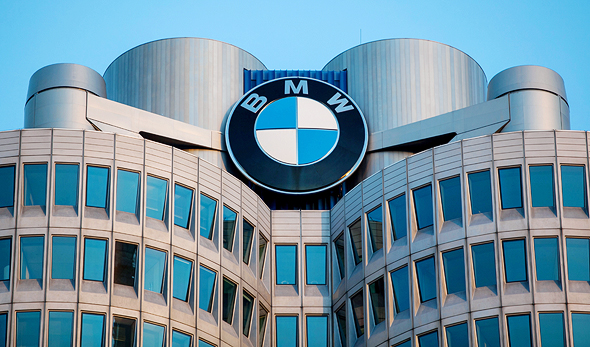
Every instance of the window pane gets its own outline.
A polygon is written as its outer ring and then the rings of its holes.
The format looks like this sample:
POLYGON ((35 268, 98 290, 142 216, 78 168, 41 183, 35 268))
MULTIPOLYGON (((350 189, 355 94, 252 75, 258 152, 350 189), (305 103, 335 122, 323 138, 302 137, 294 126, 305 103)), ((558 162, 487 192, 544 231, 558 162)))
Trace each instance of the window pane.
POLYGON ((164 214, 166 206, 167 194, 167 180, 162 179, 150 176, 147 176, 147 180, 146 182, 147 186, 146 193, 146 216, 152 218, 164 221, 164 214))
POLYGON ((67 279, 74 280, 75 273, 76 253, 76 237, 60 237, 54 236, 52 239, 52 279, 67 279))
POLYGON ((130 319, 119 317, 113 317, 112 343, 112 347, 131 347, 135 346, 135 326, 136 322, 134 319, 130 319))
POLYGON ((243 220, 243 262, 249 265, 251 250, 251 246, 254 233, 254 226, 253 226, 245 220, 243 220))
POLYGON ((11 259, 11 238, 0 239, 0 281, 10 281, 11 259))
POLYGON ((526 257, 525 244, 525 240, 513 240, 509 241, 503 241, 504 265, 507 283, 514 282, 520 282, 527 281, 526 257))
POLYGON ((448 294, 463 292, 465 292, 465 274, 464 255, 463 248, 451 251, 442 253, 443 264, 445 273, 445 278, 447 293, 448 294))
POLYGON ((35 237, 21 237, 21 258, 20 262, 21 272, 20 279, 35 279, 42 280, 43 278, 44 241, 44 236, 37 236, 35 237))
POLYGON ((408 278, 408 268, 409 267, 405 266, 393 272, 391 274, 396 314, 409 309, 410 303, 409 287, 408 278))
POLYGON ((575 281, 590 281, 590 244, 589 239, 566 238, 568 269, 568 279, 575 281))
POLYGON ((298 316, 276 316, 276 337, 277 347, 297 347, 298 345, 297 320, 298 316))
POLYGON ((24 164, 24 206, 30 206, 37 205, 42 206, 46 206, 47 170, 47 164, 24 164))
POLYGON ((173 297, 183 301, 187 301, 189 297, 189 292, 191 280, 192 270, 192 266, 193 262, 189 260, 175 256, 174 258, 173 287, 173 297))
POLYGON ((411 340, 406 340, 408 341, 405 341, 401 343, 394 346, 395 347, 412 347, 411 344, 411 340))
POLYGON ((429 258, 416 262, 416 269, 419 289, 421 301, 423 303, 429 300, 435 299, 437 297, 436 292, 436 277, 434 257, 429 257, 429 258))
POLYGON ((162 347, 164 342, 165 328, 164 326, 156 325, 144 322, 143 333, 143 347, 162 347))
POLYGON ((193 190, 177 184, 175 184, 174 212, 174 224, 183 228, 188 229, 192 204, 193 194, 193 190))
POLYGON ((259 278, 263 278, 263 271, 265 263, 266 255, 266 250, 268 242, 262 235, 259 235, 259 261, 258 265, 259 269, 259 278))
POLYGON ((307 347, 328 347, 328 316, 307 316, 306 319, 307 343, 307 347))
POLYGON ((21 347, 33 347, 40 346, 40 322, 41 316, 40 311, 35 311, 31 312, 16 312, 16 346, 21 347))
POLYGON ((535 253, 536 271, 537 281, 548 280, 559 281, 559 255, 558 238, 536 238, 534 241, 535 253))
POLYGON ((214 345, 202 340, 199 340, 198 347, 217 347, 215 346, 214 345))
POLYGON ((172 347, 191 347, 192 338, 190 335, 179 332, 175 330, 173 330, 172 335, 172 347))
POLYGON ((389 206, 393 237, 394 241, 404 237, 407 235, 406 203, 405 193, 394 199, 389 201, 389 206))
POLYGON ((7 315, 8 314, 4 313, 0 315, 0 347, 6 347, 7 345, 7 328, 8 330, 7 323, 7 315))
POLYGON ((446 327, 446 339, 448 347, 469 347, 469 335, 468 330, 467 323, 463 323, 457 325, 446 327))
POLYGON ((107 245, 107 241, 103 240, 86 238, 85 241, 84 264, 84 271, 83 280, 104 281, 105 275, 105 268, 107 245))
POLYGON ((134 214, 137 214, 138 207, 139 187, 139 172, 132 172, 119 169, 117 172, 117 211, 121 211, 134 214))
POLYGON ((258 346, 260 347, 264 345, 264 341, 266 328, 267 323, 268 313, 262 306, 259 306, 259 338, 259 342, 258 346))
POLYGON ((165 276, 166 264, 166 253, 164 252, 149 248, 146 248, 145 253, 145 261, 144 284, 144 289, 158 293, 162 293, 162 289, 165 276))
POLYGON ((0 208, 5 207, 14 207, 14 199, 15 177, 15 166, 5 166, 0 168, 0 208))
POLYGON ((230 209, 224 205, 223 208, 223 247, 232 253, 233 247, 235 230, 237 217, 237 213, 230 209))
POLYGON ((216 273, 206 268, 201 266, 199 276, 200 276, 199 289, 199 308, 208 312, 211 312, 213 299, 213 295, 216 281, 216 273))
POLYGON ((345 250, 344 245, 344 234, 342 234, 337 238, 336 238, 334 242, 335 248, 336 261, 338 266, 340 279, 344 277, 345 273, 344 254, 345 250))
POLYGON ((369 231, 369 233, 372 249, 374 253, 383 247, 382 224, 382 209, 380 205, 379 207, 373 210, 367 214, 367 220, 369 231))
POLYGON ((306 252, 306 284, 311 285, 326 285, 326 245, 318 245, 310 246, 305 246, 306 252))
POLYGON ((418 229, 423 229, 433 225, 432 197, 432 192, 431 185, 429 185, 415 190, 414 189, 413 193, 416 217, 417 221, 418 229))
POLYGON ((424 335, 419 336, 418 339, 418 343, 419 347, 438 347, 438 334, 437 330, 432 332, 424 335))
POLYGON ((363 291, 363 290, 362 290, 351 297, 351 303, 353 314, 357 338, 364 334, 364 328, 365 324, 364 315, 363 291))
POLYGON ((500 341, 498 320, 497 316, 492 318, 484 319, 475 321, 476 335, 478 346, 493 347, 500 347, 500 341))
POLYGON ((340 307, 336 313, 336 318, 338 326, 338 331, 342 347, 343 346, 347 346, 346 321, 346 304, 343 304, 341 308, 340 307))
POLYGON ((115 247, 115 256, 114 279, 114 283, 124 285, 135 287, 136 283, 137 250, 137 245, 120 242, 116 242, 115 247))
POLYGON ((79 164, 55 164, 55 205, 78 206, 78 180, 79 164))
POLYGON ((461 181, 459 176, 443 180, 439 182, 440 188, 441 199, 444 221, 459 219, 459 223, 461 223, 462 217, 462 210, 461 181))
POLYGON ((361 221, 359 220, 349 226, 350 235, 352 246, 353 255, 353 259, 356 266, 362 262, 362 240, 361 221))
POLYGON ((476 288, 491 286, 496 286, 496 273, 494 249, 494 243, 489 243, 472 246, 473 270, 474 271, 475 283, 476 288))
POLYGON ((572 320, 573 340, 573 344, 575 347, 582 346, 590 346, 590 329, 587 327, 590 327, 590 314, 578 313, 572 313, 572 320))
POLYGON ((245 292, 243 294, 243 305, 242 309, 243 313, 243 333, 245 336, 249 336, 252 315, 254 303, 254 299, 249 293, 245 292))
POLYGON ((532 207, 554 207, 553 174, 553 165, 547 165, 545 166, 529 166, 531 191, 532 207))
POLYGON ((385 308, 384 285, 384 281, 383 276, 376 281, 370 284, 369 285, 369 292, 375 325, 379 324, 385 320, 385 308))
POLYGON ((237 290, 237 285, 233 282, 224 277, 223 280, 223 298, 222 315, 222 319, 229 324, 231 324, 233 320, 233 316, 235 303, 235 299, 237 290))
POLYGON ((564 328, 563 313, 540 313, 539 316, 540 331, 541 343, 542 346, 561 347, 565 347, 565 339, 564 328))
POLYGON ((278 245, 275 247, 276 257, 276 276, 277 280, 276 284, 296 285, 296 276, 297 246, 293 245, 278 245))
POLYGON ((521 176, 521 171, 520 167, 512 167, 514 168, 498 169, 499 174, 500 190, 501 197, 502 209, 518 208, 522 208, 522 199, 521 176))
POLYGON ((104 315, 83 313, 82 316, 81 341, 81 346, 88 347, 104 347, 104 340, 103 336, 104 330, 104 315))
POLYGON ((490 170, 468 174, 469 187, 471 207, 472 214, 485 213, 489 213, 493 211, 492 202, 490 173, 490 172, 490 170))
POLYGON ((575 207, 586 208, 586 187, 584 171, 584 166, 571 166, 561 165, 561 180, 562 184, 563 206, 566 207, 575 207))
POLYGON ((48 347, 62 347, 73 346, 73 340, 72 342, 73 332, 73 312, 49 311, 48 334, 48 347))
POLYGON ((507 317, 508 333, 509 341, 509 346, 514 347, 523 347, 532 346, 531 340, 530 317, 527 313, 526 315, 522 315, 510 316, 507 317))
POLYGON ((101 167, 88 166, 87 169, 86 206, 106 209, 107 205, 108 196, 109 174, 109 168, 101 167))
POLYGON ((212 199, 205 195, 201 194, 200 211, 200 235, 208 239, 212 239, 213 235, 213 230, 214 226, 217 201, 212 199))

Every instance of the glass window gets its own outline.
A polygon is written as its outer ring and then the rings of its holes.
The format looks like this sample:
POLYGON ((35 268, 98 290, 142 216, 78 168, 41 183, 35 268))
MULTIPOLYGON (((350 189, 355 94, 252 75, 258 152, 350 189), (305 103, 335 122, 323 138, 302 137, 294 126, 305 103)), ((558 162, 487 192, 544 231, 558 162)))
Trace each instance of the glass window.
POLYGON ((14 205, 15 174, 15 166, 4 166, 0 168, 0 182, 3 182, 0 185, 0 208, 5 207, 13 207, 14 205))
POLYGON ((216 346, 207 342, 203 340, 199 340, 198 345, 198 347, 216 347, 216 346))
POLYGON ((41 206, 46 206, 47 174, 47 164, 24 164, 24 206, 32 206, 36 205, 41 206))
POLYGON ((306 338, 307 342, 307 347, 328 347, 328 316, 306 316, 306 330, 307 334, 306 338))
POLYGON ((448 221, 458 219, 461 224, 462 218, 462 206, 461 183, 460 176, 455 177, 439 181, 442 207, 444 221, 448 221))
POLYGON ((429 227, 433 225, 432 197, 432 189, 431 184, 418 189, 413 190, 414 204, 418 229, 423 229, 429 227))
POLYGON ((183 228, 188 229, 189 225, 190 218, 192 205, 193 195, 193 190, 185 187, 175 183, 174 202, 174 224, 183 228))
POLYGON ((367 214, 367 221, 369 230, 369 234, 372 248, 373 252, 380 250, 383 246, 382 223, 382 207, 380 206, 367 214))
POLYGON ((490 318, 478 320, 475 321, 475 325, 477 342, 478 346, 493 347, 500 347, 500 340, 498 318, 494 317, 490 318))
POLYGON ((573 341, 573 346, 577 347, 580 346, 590 346, 590 329, 587 327, 590 327, 590 314, 582 313, 572 313, 572 319, 573 341))
POLYGON ((173 297, 180 300, 184 301, 188 301, 191 281, 192 272, 192 268, 193 262, 177 256, 174 256, 173 281, 173 297))
POLYGON ((530 178, 532 207, 554 207, 553 170, 553 165, 546 165, 544 166, 530 166, 529 169, 530 178))
POLYGON ((537 280, 539 281, 548 280, 559 281, 559 253, 558 238, 535 238, 534 241, 535 252, 536 272, 537 280))
POLYGON ((65 279, 74 280, 76 260, 76 237, 62 237, 54 236, 52 239, 52 279, 65 279))
POLYGON ((117 211, 120 211, 134 214, 138 214, 140 185, 139 183, 140 179, 138 172, 132 172, 119 169, 117 172, 117 196, 116 207, 117 211))
POLYGON ((521 347, 532 346, 531 341, 530 317, 527 313, 526 315, 521 315, 507 316, 509 346, 516 347, 521 347))
POLYGON ((254 297, 248 293, 244 291, 243 294, 243 305, 242 309, 243 313, 243 333, 245 336, 249 336, 252 316, 254 304, 254 297))
POLYGON ((464 255, 463 248, 462 248, 442 253, 442 257, 445 274, 445 278, 447 294, 459 293, 460 292, 465 292, 465 274, 464 255))
POLYGON ((81 342, 80 346, 89 347, 104 347, 104 320, 105 316, 101 314, 82 313, 81 342))
POLYGON ((259 278, 262 278, 263 274, 263 271, 265 263, 266 255, 266 251, 268 242, 260 233, 259 238, 259 261, 258 265, 259 269, 259 278))
POLYGON ((385 320, 385 310, 384 281, 383 276, 377 280, 369 284, 369 294, 371 302, 371 308, 372 308, 375 325, 379 324, 385 320))
POLYGON ((143 347, 163 347, 164 341, 165 331, 165 327, 163 326, 153 324, 144 322, 143 331, 143 347))
POLYGON ((491 187, 490 170, 478 172, 468 174, 469 187, 471 208, 472 214, 486 213, 490 213, 493 211, 492 202, 491 187))
POLYGON ((23 347, 29 347, 40 346, 40 331, 41 315, 40 311, 32 311, 28 312, 16 312, 16 346, 23 347))
POLYGON ((268 311, 261 306, 259 306, 259 340, 258 338, 259 343, 258 346, 261 347, 264 345, 264 341, 267 322, 268 315, 268 311))
POLYGON ((21 268, 20 279, 35 279, 42 280, 43 278, 44 241, 44 236, 35 236, 33 237, 21 237, 21 250, 20 266, 21 268))
POLYGON ((392 272, 391 271, 391 276, 393 291, 395 305, 396 315, 410 308, 410 303, 409 285, 408 278, 408 266, 405 266, 392 272))
POLYGON ((419 347, 438 347, 438 331, 434 331, 427 334, 422 335, 418 336, 418 343, 419 347))
POLYGON ((157 219, 163 221, 166 207, 167 195, 167 187, 168 181, 164 179, 158 178, 151 176, 147 176, 146 185, 147 183, 146 194, 146 216, 152 218, 157 219))
POLYGON ((172 335, 172 347, 191 347, 192 340, 192 336, 175 330, 173 330, 172 335))
POLYGON ((475 245, 471 247, 472 251, 473 267, 476 288, 491 286, 496 286, 496 270, 495 263, 494 246, 493 242, 485 243, 486 244, 475 245))
POLYGON ((10 281, 11 261, 11 238, 0 239, 0 281, 10 281))
POLYGON ((365 323, 364 314, 363 291, 363 289, 351 297, 351 303, 353 314, 357 338, 364 334, 364 329, 365 323))
POLYGON ((527 278, 525 240, 521 239, 522 240, 517 240, 503 241, 504 264, 506 279, 506 283, 515 282, 520 282, 527 281, 527 278))
POLYGON ((297 245, 275 245, 276 259, 276 277, 277 281, 276 284, 281 285, 296 285, 296 279, 297 269, 296 265, 297 261, 297 245))
POLYGON ((335 252, 336 257, 335 258, 338 266, 340 279, 344 277, 345 273, 344 252, 345 252, 344 243, 344 234, 342 234, 339 236, 334 240, 335 252))
POLYGON ((251 251, 251 247, 254 233, 254 226, 244 219, 243 222, 243 261, 245 264, 249 264, 251 251))
POLYGON ((326 245, 305 245, 306 255, 306 284, 311 285, 326 285, 326 245))
POLYGON ((223 208, 223 247, 232 253, 233 248, 235 229, 236 227, 237 213, 230 209, 224 205, 223 208))
POLYGON ((561 347, 565 347, 565 341, 564 326, 563 313, 540 313, 539 316, 540 331, 541 345, 544 346, 561 347))
POLYGON ((297 327, 298 323, 298 316, 276 316, 276 347, 298 347, 298 331, 297 327))
POLYGON ((521 175, 521 171, 520 167, 513 167, 511 168, 499 169, 498 172, 499 176, 500 190, 502 209, 522 208, 522 196, 521 175))
POLYGON ((55 205, 78 206, 78 182, 79 164, 55 164, 55 205))
POLYGON ((338 331, 342 347, 343 346, 347 346, 346 322, 346 304, 343 304, 336 312, 336 318, 338 327, 338 331))
POLYGON ((446 327, 446 339, 448 347, 469 347, 469 342, 470 336, 469 336, 467 323, 462 323, 455 325, 446 327))
POLYGON ((103 167, 88 166, 87 171, 86 203, 87 207, 107 208, 109 185, 109 168, 103 167))
POLYGON ((403 194, 393 199, 388 202, 390 214, 392 228, 393 238, 394 241, 404 237, 407 235, 407 229, 406 206, 406 201, 405 194, 403 194))
POLYGON ((131 319, 114 316, 113 319, 112 342, 112 347, 131 347, 135 346, 135 331, 136 319, 131 319))
POLYGON ((53 311, 49 311, 48 330, 48 338, 47 347, 62 347, 73 346, 73 312, 53 311))
POLYGON ((107 240, 85 238, 85 245, 83 278, 84 280, 99 281, 104 282, 105 274, 107 247, 107 240))
POLYGON ((200 235, 208 239, 213 239, 213 231, 215 224, 215 215, 216 211, 217 201, 201 193, 200 210, 200 235))
POLYGON ((361 223, 360 219, 349 226, 351 242, 352 243, 353 259, 356 266, 362 262, 362 248, 363 250, 362 242, 362 238, 361 223))
POLYGON ((584 171, 584 166, 571 166, 561 165, 561 177, 563 201, 563 207, 575 207, 586 208, 586 187, 584 171))
POLYGON ((144 289, 147 290, 158 293, 162 293, 163 284, 165 280, 166 264, 166 252, 160 251, 150 248, 146 247, 145 252, 145 261, 144 284, 144 289))
POLYGON ((223 280, 223 296, 222 317, 223 321, 227 322, 228 324, 232 324, 234 311, 236 293, 237 291, 237 284, 231 281, 224 277, 223 280))
POLYGON ((416 262, 416 270, 421 303, 437 298, 436 289, 436 275, 434 257, 430 257, 416 262))
POLYGON ((129 286, 135 287, 136 283, 136 274, 137 260, 138 246, 136 245, 117 241, 115 244, 115 255, 114 278, 114 283, 129 286))
POLYGON ((411 340, 407 340, 399 344, 392 346, 395 347, 412 347, 411 344, 411 340))
POLYGON ((590 281, 590 239, 566 238, 568 269, 568 279, 575 281, 590 281))
POLYGON ((0 347, 6 347, 7 345, 7 328, 8 330, 7 323, 7 315, 6 313, 2 313, 1 315, 0 313, 0 347))
POLYGON ((216 282, 216 273, 202 266, 201 265, 199 276, 200 276, 199 289, 199 308, 208 312, 211 312, 213 300, 213 296, 216 282))

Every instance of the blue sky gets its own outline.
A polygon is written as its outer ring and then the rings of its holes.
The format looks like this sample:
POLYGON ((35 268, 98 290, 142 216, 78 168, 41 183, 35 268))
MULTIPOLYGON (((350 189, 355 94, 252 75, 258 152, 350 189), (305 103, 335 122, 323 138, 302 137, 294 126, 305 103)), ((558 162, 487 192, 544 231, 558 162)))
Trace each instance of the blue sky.
POLYGON ((544 66, 555 70, 564 78, 571 112, 571 128, 590 131, 590 0, 557 1, 541 0, 531 1, 506 0, 478 1, 365 0, 313 1, 225 1, 221 0, 169 1, 25 1, 0 0, 0 131, 23 128, 23 112, 29 78, 37 70, 46 65, 65 62, 85 65, 102 74, 116 57, 137 45, 157 39, 173 37, 202 37, 228 42, 248 51, 258 58, 270 69, 320 69, 334 56, 358 44, 386 38, 422 38, 449 44, 467 53, 481 65, 489 80, 500 71, 513 66, 531 64, 544 66))

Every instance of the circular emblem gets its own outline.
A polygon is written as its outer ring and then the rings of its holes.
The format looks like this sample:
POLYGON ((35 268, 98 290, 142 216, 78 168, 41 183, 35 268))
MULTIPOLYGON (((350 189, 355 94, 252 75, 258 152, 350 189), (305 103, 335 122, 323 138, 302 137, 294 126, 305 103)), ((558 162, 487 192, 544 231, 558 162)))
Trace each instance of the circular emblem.
POLYGON ((253 182, 273 191, 291 194, 308 194, 331 188, 346 179, 357 168, 365 154, 367 146, 368 131, 363 115, 352 99, 341 90, 325 82, 315 79, 299 77, 287 77, 269 81, 258 86, 247 93, 235 104, 227 120, 225 137, 228 150, 232 159, 240 171, 253 182))

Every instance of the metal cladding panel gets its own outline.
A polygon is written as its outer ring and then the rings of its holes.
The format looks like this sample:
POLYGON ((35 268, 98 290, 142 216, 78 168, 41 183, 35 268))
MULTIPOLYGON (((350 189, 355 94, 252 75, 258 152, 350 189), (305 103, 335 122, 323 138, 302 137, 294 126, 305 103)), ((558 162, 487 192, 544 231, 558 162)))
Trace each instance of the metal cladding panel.
POLYGON ((225 198, 224 202, 230 202, 233 204, 232 207, 234 209, 238 206, 240 206, 241 200, 241 181, 222 170, 222 194, 225 198))
POLYGON ((427 150, 422 152, 408 158, 407 161, 408 179, 409 183, 419 180, 426 177, 431 177, 433 174, 433 165, 432 150, 427 150))
POLYGON ((309 70, 250 70, 244 69, 244 94, 258 85, 271 80, 284 77, 308 77, 324 81, 338 88, 347 93, 347 71, 331 71, 309 70))
POLYGON ((332 234, 341 231, 344 226, 344 199, 342 199, 331 209, 330 214, 331 232, 332 234))
POLYGON ((198 171, 198 161, 197 157, 193 156, 182 150, 176 149, 178 148, 173 148, 173 171, 175 175, 178 175, 192 180, 197 177, 198 171))
POLYGON ((266 205, 262 199, 258 198, 258 204, 257 202, 258 210, 258 225, 259 229, 267 233, 268 234, 270 234, 270 230, 271 212, 270 208, 266 205))
POLYGON ((383 170, 384 194, 388 197, 393 192, 400 188, 405 187, 407 183, 406 160, 403 160, 388 167, 383 170))
POLYGON ((362 184, 360 184, 355 187, 343 198, 345 201, 345 222, 347 225, 351 223, 355 220, 359 218, 362 211, 362 184))
POLYGON ((434 167, 435 173, 440 173, 450 169, 453 169, 461 166, 462 159, 461 154, 461 142, 454 142, 449 144, 448 144, 437 147, 434 148, 434 167))
POLYGON ((80 130, 53 129, 53 155, 81 156, 84 148, 84 132, 80 130))
POLYGON ((155 142, 147 140, 145 142, 145 165, 150 166, 157 169, 168 171, 172 164, 172 147, 155 142))
POLYGON ((502 130, 502 132, 509 132, 523 130, 539 130, 562 129, 562 119, 560 107, 560 97, 547 91, 537 90, 522 90, 509 93, 510 107, 510 121, 502 130))
POLYGON ((242 183, 241 185, 242 199, 241 204, 243 213, 249 217, 250 222, 256 226, 257 213, 257 195, 250 189, 246 185, 242 183))
POLYGON ((382 173, 381 171, 368 178, 363 182, 363 204, 365 207, 383 196, 382 173))
POLYGON ((60 63, 46 66, 36 71, 30 79, 27 95, 27 101, 35 94, 47 89, 65 87, 80 89, 88 91, 101 97, 107 97, 105 83, 102 77, 95 71, 85 66, 76 64, 66 63, 60 63))
POLYGON ((144 165, 144 158, 143 154, 144 144, 144 140, 136 138, 126 136, 118 135, 117 133, 115 144, 115 155, 118 160, 140 165, 144 165))
POLYGON ((524 141, 525 157, 529 158, 534 157, 551 157, 555 156, 555 136, 554 131, 540 131, 536 132, 524 132, 524 141))
POLYGON ((548 91, 561 97, 567 102, 567 98, 563 79, 554 71, 545 67, 530 65, 524 65, 509 68, 500 72, 492 78, 488 86, 488 100, 494 99, 509 92, 526 89, 531 89, 548 91))
MULTIPOLYGON (((279 211, 272 211, 271 217, 272 223, 272 237, 281 236, 289 236, 299 238, 300 236, 300 226, 301 220, 300 211, 294 211, 283 210, 279 211)), ((272 242, 276 242, 276 238, 275 240, 272 242)))
POLYGON ((87 157, 91 157, 105 159, 113 159, 114 153, 114 134, 110 133, 106 133, 91 131, 85 131, 84 148, 84 155, 87 157))
POLYGON ((515 132, 511 133, 501 133, 492 135, 493 145, 493 150, 494 160, 515 159, 522 158, 524 149, 523 144, 523 137, 522 132, 515 132))
POLYGON ((561 157, 566 157, 585 158, 587 154, 587 148, 586 137, 585 132, 581 131, 556 131, 556 143, 557 155, 561 157))
POLYGON ((306 236, 321 237, 330 237, 330 211, 316 210, 318 211, 301 211, 301 234, 304 238, 306 236))
POLYGON ((0 158, 3 158, 17 156, 19 155, 20 135, 20 129, 15 131, 0 132, 0 158))
POLYGON ((463 157, 464 165, 467 166, 484 162, 488 162, 492 160, 492 151, 491 136, 483 136, 475 138, 462 140, 463 146, 463 157))
POLYGON ((50 155, 52 143, 51 144, 52 134, 52 129, 43 129, 41 130, 32 131, 30 130, 23 130, 21 137, 21 155, 50 155))
POLYGON ((221 169, 208 162, 204 160, 200 159, 199 162, 199 184, 203 185, 216 192, 220 194, 221 192, 221 169))

